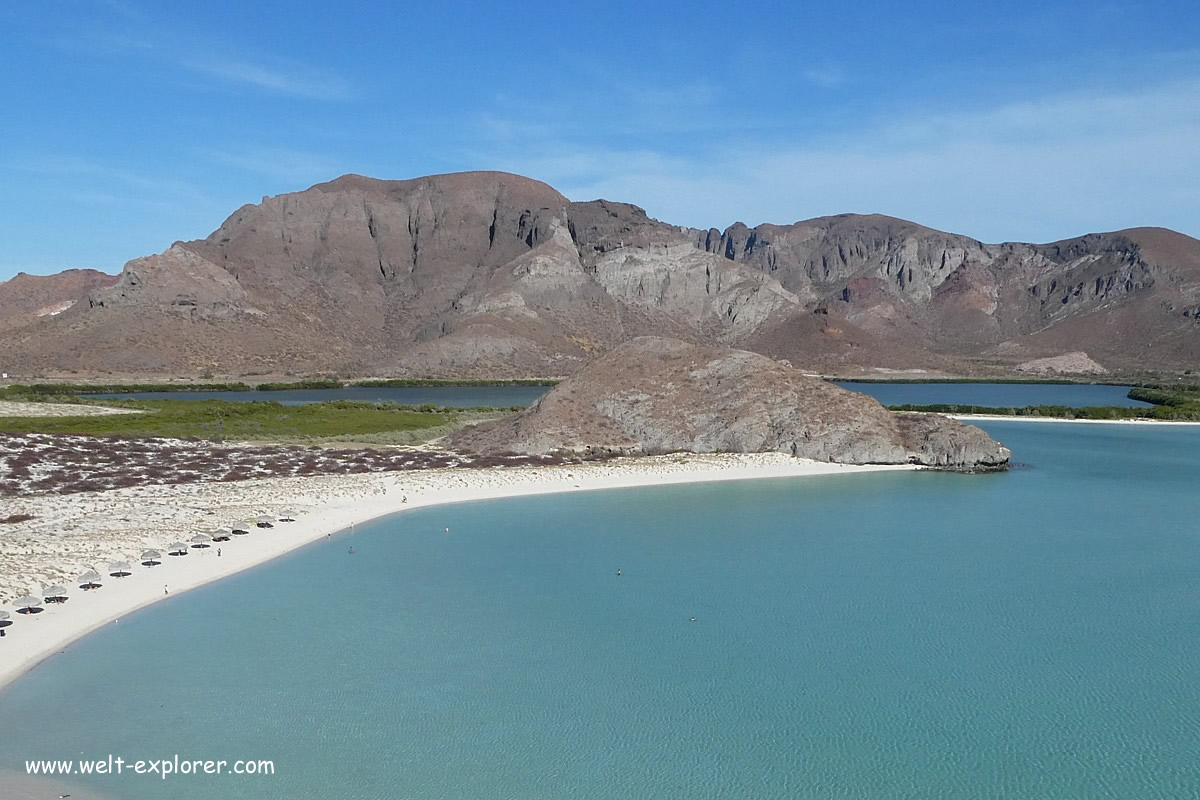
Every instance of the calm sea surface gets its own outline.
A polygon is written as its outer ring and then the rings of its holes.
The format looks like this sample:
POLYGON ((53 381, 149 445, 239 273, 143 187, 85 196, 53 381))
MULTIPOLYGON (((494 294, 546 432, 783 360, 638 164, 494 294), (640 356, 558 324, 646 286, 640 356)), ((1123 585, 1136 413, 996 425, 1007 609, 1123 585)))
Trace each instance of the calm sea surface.
POLYGON ((264 758, 276 761, 273 777, 92 777, 89 784, 122 798, 547 798, 912 798, 1165 799, 1200 798, 1200 428, 1003 422, 984 425, 1029 466, 993 476, 906 473, 700 485, 507 500, 415 511, 312 546, 262 568, 161 603, 88 637, 0 693, 0 766, 20 767, 25 758, 264 758))
MULTIPOLYGON (((1149 405, 1126 397, 1129 387, 1089 385, 943 383, 919 384, 838 382, 840 386, 875 397, 886 405, 952 403, 1000 407, 1036 405, 1091 406, 1144 406, 1149 405)), ((529 405, 549 389, 544 386, 495 387, 428 387, 384 388, 350 387, 339 389, 256 392, 169 392, 89 395, 100 398, 133 398, 186 400, 219 399, 230 401, 273 401, 285 404, 297 404, 337 400, 368 402, 391 402, 417 405, 427 403, 450 407, 494 406, 501 407, 529 405)))

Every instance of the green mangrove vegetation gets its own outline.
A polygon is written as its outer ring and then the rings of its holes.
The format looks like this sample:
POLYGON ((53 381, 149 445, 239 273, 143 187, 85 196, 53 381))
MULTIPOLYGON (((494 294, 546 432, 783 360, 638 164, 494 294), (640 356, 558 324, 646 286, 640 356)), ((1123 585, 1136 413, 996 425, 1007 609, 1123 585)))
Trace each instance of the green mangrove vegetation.
POLYGON ((143 413, 88 416, 34 417, 0 417, 0 432, 20 433, 75 434, 98 436, 160 437, 222 441, 306 442, 345 441, 397 444, 423 441, 442 435, 466 423, 511 413, 512 409, 448 409, 431 405, 405 406, 389 403, 364 403, 340 401, 287 406, 274 402, 235 402, 216 400, 106 400, 107 405, 138 410, 143 413))
POLYGON ((552 386, 559 382, 553 379, 436 379, 432 378, 416 379, 404 378, 402 379, 386 379, 364 380, 353 382, 349 385, 362 387, 381 388, 434 387, 440 386, 463 387, 539 386, 552 386))
POLYGON ((98 394, 132 394, 158 392, 271 392, 275 391, 336 389, 348 387, 391 388, 542 386, 553 386, 557 381, 553 379, 460 379, 404 378, 349 381, 334 379, 310 379, 287 382, 265 382, 252 385, 244 382, 204 383, 183 382, 173 383, 116 383, 108 384, 54 383, 16 384, 0 387, 0 399, 36 399, 40 397, 64 398, 74 396, 98 394))
POLYGON ((1128 392, 1129 398, 1154 404, 1150 407, 1128 407, 1106 406, 1076 408, 1067 406, 1045 405, 1018 407, 995 407, 972 405, 948 404, 914 405, 910 404, 890 406, 892 411, 913 411, 965 415, 992 415, 1091 420, 1139 419, 1169 421, 1200 421, 1200 386, 1166 388, 1158 387, 1135 387, 1128 392))

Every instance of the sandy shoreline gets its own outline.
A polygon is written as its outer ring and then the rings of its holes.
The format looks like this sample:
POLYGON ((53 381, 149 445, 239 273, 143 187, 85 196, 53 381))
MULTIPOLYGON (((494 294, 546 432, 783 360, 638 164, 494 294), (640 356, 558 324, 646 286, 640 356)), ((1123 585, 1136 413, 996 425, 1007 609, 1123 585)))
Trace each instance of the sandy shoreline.
POLYGON ((34 514, 37 519, 0 529, 0 597, 13 622, 0 642, 0 688, 81 636, 165 597, 164 585, 172 596, 263 563, 309 543, 367 521, 411 509, 461 502, 551 493, 728 480, 795 477, 910 469, 905 466, 850 466, 811 461, 775 454, 668 456, 546 467, 434 470, 132 488, 54 497, 36 497, 5 502, 14 512, 34 514), (274 513, 294 507, 298 519, 203 549, 189 549, 187 556, 165 556, 165 545, 252 515, 274 513), (64 583, 69 589, 69 601, 34 615, 16 614, 11 601, 25 592, 37 595, 48 582, 64 583), (103 587, 86 593, 70 579, 92 566, 104 575, 103 587), (131 561, 133 575, 119 579, 109 578, 105 565, 112 560, 131 561), (162 565, 143 568, 136 558, 146 547, 164 551, 162 565))
POLYGON ((130 414, 142 414, 141 410, 92 405, 42 402, 4 401, 0 400, 0 417, 77 417, 130 414))
POLYGON ((1074 419, 1050 417, 1005 415, 967 414, 944 414, 944 416, 963 421, 1002 421, 1025 422, 1100 424, 1138 425, 1151 426, 1169 426, 1173 425, 1192 426, 1200 425, 1200 421, 1165 420, 1147 419, 1113 419, 1109 420, 1089 419, 1074 419))

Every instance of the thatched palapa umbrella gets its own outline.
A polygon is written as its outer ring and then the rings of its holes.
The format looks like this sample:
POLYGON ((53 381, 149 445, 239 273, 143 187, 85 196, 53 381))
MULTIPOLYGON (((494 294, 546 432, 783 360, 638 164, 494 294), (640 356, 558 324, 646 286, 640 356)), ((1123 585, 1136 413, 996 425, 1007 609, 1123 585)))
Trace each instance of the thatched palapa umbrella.
POLYGON ((14 601, 14 606, 19 613, 30 614, 39 613, 42 609, 43 602, 41 599, 28 595, 19 598, 14 601))
POLYGON ((211 535, 212 542, 219 542, 228 541, 231 539, 231 535, 230 531, 222 528, 218 528, 213 531, 211 535))
POLYGON ((10 618, 10 614, 6 611, 0 610, 0 629, 11 625, 12 623, 10 618))
POLYGON ((143 566, 155 566, 161 564, 162 555, 159 551, 151 549, 143 552, 140 557, 140 561, 143 566))
POLYGON ((267 515, 261 515, 256 518, 255 523, 258 528, 274 528, 274 519, 267 515))
POLYGON ((286 509, 280 512, 279 521, 286 523, 294 522, 296 519, 296 512, 290 509, 286 509))
POLYGON ((234 535, 244 535, 249 534, 252 527, 253 527, 252 523, 244 521, 237 521, 228 526, 234 535))
POLYGON ((186 556, 188 553, 188 545, 182 542, 176 542, 168 545, 168 555, 173 556, 186 556))
POLYGON ((77 582, 84 591, 97 588, 101 586, 100 582, 101 578, 97 571, 93 570, 87 570, 78 577, 77 582))
POLYGON ((44 589, 43 596, 47 603, 65 603, 67 599, 67 589, 61 585, 53 585, 44 589))
POLYGON ((189 539, 193 548, 206 548, 210 547, 211 537, 203 533, 198 533, 189 539))
POLYGON ((123 561, 118 561, 108 564, 108 572, 111 577, 120 578, 131 575, 131 570, 129 562, 123 561))

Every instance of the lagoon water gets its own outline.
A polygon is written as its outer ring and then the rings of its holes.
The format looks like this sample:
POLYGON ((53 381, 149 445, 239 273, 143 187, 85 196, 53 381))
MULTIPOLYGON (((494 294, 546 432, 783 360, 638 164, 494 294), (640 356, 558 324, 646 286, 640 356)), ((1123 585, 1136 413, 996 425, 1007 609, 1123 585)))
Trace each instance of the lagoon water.
MULTIPOLYGON (((1146 406, 1150 404, 1127 398, 1129 387, 1076 384, 903 383, 837 382, 845 388, 870 395, 886 405, 951 403, 1003 407, 1021 407, 1030 405, 1097 406, 1146 406)), ((496 406, 494 407, 529 406, 548 390, 548 386, 503 386, 487 387, 432 386, 428 387, 347 387, 339 389, 224 392, 164 392, 88 395, 97 398, 126 398, 192 400, 215 399, 238 402, 278 402, 288 405, 337 400, 349 400, 361 402, 390 402, 414 405, 429 403, 450 407, 496 406)))
POLYGON ((1147 403, 1127 397, 1130 387, 1125 386, 1070 384, 962 383, 943 382, 931 383, 886 383, 839 381, 838 385, 850 390, 870 395, 888 406, 911 404, 919 405, 946 404, 974 405, 1005 408, 1038 405, 1052 405, 1072 407, 1107 406, 1150 407, 1147 403))
POLYGON ((916 798, 1163 799, 1200 798, 1200 428, 1001 422, 985 424, 1027 466, 996 476, 902 473, 699 485, 525 498, 413 511, 305 549, 272 564, 162 603, 80 641, 0 694, 0 766, 19 767, 26 758, 273 758, 275 776, 92 777, 87 784, 121 798, 554 798, 916 798))

